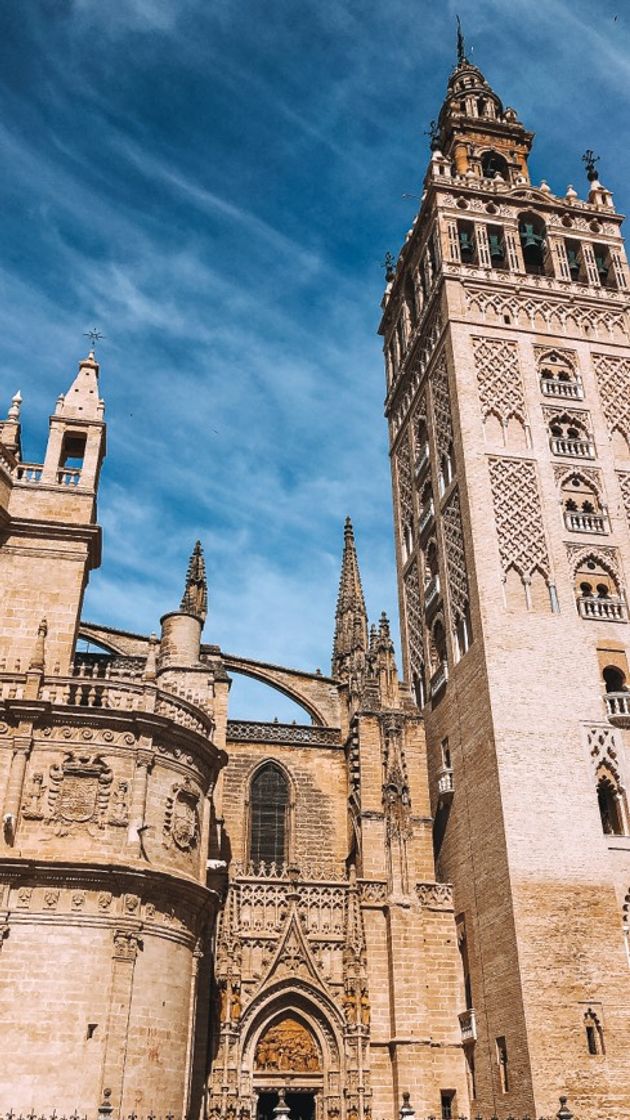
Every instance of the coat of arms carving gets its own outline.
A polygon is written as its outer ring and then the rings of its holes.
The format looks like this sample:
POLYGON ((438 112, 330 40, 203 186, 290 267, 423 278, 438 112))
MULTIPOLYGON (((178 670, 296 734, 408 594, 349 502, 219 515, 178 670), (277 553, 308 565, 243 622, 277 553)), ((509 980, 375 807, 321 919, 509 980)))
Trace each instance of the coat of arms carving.
POLYGON ((99 755, 80 754, 72 752, 59 764, 54 764, 50 767, 48 796, 49 820, 56 825, 55 831, 57 835, 65 835, 71 830, 95 822, 100 830, 105 827, 107 811, 113 775, 112 770, 99 755))
POLYGON ((183 783, 174 785, 166 803, 164 825, 164 844, 168 847, 173 844, 182 851, 190 852, 197 846, 199 838, 199 793, 193 789, 190 782, 187 778, 183 783))

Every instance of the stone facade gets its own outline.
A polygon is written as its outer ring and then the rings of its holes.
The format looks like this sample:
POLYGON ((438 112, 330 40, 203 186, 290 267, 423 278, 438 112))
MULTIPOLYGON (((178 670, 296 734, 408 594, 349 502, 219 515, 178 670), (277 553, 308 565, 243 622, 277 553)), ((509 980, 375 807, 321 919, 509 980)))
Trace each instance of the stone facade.
POLYGON ((44 464, 23 464, 20 447, 20 400, 15 398, 0 431, 0 583, 3 591, 0 645, 0 787, 3 827, 0 861, 0 1044, 14 1057, 0 1071, 0 1108, 95 1114, 102 1101, 114 1114, 171 1112, 175 1116, 268 1119, 283 1089, 294 1117, 304 1120, 361 1120, 395 1114, 404 1088, 425 1112, 468 1104, 458 1013, 464 1002, 451 888, 435 880, 424 724, 406 686, 398 679, 387 618, 369 632, 352 527, 346 524, 331 678, 249 661, 200 642, 208 602, 201 545, 193 549, 180 609, 163 615, 159 639, 82 622, 79 614, 88 571, 99 563, 96 493, 105 440, 98 365, 91 354, 53 416, 44 464), (230 670, 256 677, 299 701, 313 722, 299 726, 228 720, 230 670), (88 639, 102 652, 76 652, 76 636, 88 639))
POLYGON ((627 940, 630 866, 626 797, 629 714, 627 573, 630 560, 628 521, 630 350, 627 264, 614 203, 589 162, 586 202, 570 187, 562 198, 530 183, 526 160, 532 140, 511 108, 506 109, 462 48, 434 134, 420 211, 387 280, 383 319, 405 673, 412 682, 424 717, 438 876, 452 882, 468 1012, 462 1020, 473 1108, 487 1114, 548 1114, 563 1091, 577 1114, 592 1120, 627 1113, 630 1107, 630 976, 627 940))

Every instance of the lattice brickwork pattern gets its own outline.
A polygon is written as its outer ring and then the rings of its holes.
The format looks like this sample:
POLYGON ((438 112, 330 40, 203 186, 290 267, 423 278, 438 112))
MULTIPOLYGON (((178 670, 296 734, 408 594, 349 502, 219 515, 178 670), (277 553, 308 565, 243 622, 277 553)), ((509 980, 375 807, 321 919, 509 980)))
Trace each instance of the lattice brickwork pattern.
POLYGON ((406 613, 407 633, 411 674, 423 678, 424 665, 423 626, 417 566, 415 561, 407 571, 404 577, 404 592, 406 613))
POLYGON ((489 467, 500 556, 504 574, 512 566, 522 577, 529 578, 537 567, 548 580, 550 569, 548 552, 544 530, 541 505, 535 465, 532 461, 522 459, 492 458, 489 462, 489 467))
POLYGON ((445 549, 451 608, 455 617, 464 617, 469 600, 469 593, 458 490, 455 488, 443 511, 442 522, 444 533, 445 549))
POLYGON ((624 358, 598 354, 593 354, 593 362, 604 412, 610 431, 615 427, 621 430, 626 439, 630 439, 630 361, 624 358))
POLYGON ((436 362, 431 378, 434 421, 439 455, 447 453, 453 438, 451 412, 446 357, 443 352, 436 362))
POLYGON ((398 482, 398 491, 401 523, 400 528, 401 532, 406 524, 413 524, 413 498, 411 454, 409 444, 408 431, 404 431, 395 454, 396 464, 396 471, 398 482))
POLYGON ((630 526, 630 473, 619 473, 618 475, 620 487, 625 508, 626 516, 630 526))
POLYGON ((475 337, 473 341, 474 354, 482 413, 484 418, 491 412, 496 413, 505 424, 512 415, 517 416, 524 424, 526 420, 526 411, 518 355, 518 348, 516 342, 480 337, 475 337))

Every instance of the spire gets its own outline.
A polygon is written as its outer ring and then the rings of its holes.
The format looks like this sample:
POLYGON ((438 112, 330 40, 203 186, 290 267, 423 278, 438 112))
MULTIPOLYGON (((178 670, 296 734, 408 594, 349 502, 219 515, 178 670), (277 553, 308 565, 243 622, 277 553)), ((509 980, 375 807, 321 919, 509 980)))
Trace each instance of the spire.
POLYGON ((465 40, 459 15, 456 16, 457 30, 457 64, 459 66, 468 61, 466 56, 465 47, 465 40))
POLYGON ((79 362, 78 372, 68 391, 59 397, 57 403, 56 414, 66 417, 89 421, 96 420, 102 420, 103 412, 103 403, 100 398, 99 385, 99 377, 100 367, 92 350, 87 357, 79 362))
POLYGON ((345 680, 349 679, 352 669, 352 664, 357 657, 364 658, 368 645, 367 618, 351 519, 347 516, 344 529, 344 544, 336 616, 332 663, 332 674, 345 680))
POLYGON ((192 615, 197 618, 203 623, 206 619, 208 602, 205 564, 201 543, 198 539, 195 545, 188 566, 185 589, 180 606, 180 612, 192 615))
POLYGON ((30 662, 29 669, 43 671, 45 663, 45 641, 48 631, 47 622, 44 617, 40 623, 38 629, 36 642, 30 662))

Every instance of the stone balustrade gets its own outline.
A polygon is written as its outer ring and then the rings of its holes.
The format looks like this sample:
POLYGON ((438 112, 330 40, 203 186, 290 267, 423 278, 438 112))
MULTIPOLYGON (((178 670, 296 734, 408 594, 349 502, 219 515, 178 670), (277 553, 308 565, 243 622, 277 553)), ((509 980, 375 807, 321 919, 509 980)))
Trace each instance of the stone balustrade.
POLYGON ((454 792, 454 778, 452 768, 444 766, 438 772, 438 781, 437 783, 438 793, 442 799, 446 800, 451 798, 454 792))
POLYGON ((440 595, 440 582, 439 575, 437 572, 425 587, 424 600, 425 613, 430 614, 438 603, 440 595))
POLYGON ((431 524, 434 518, 434 503, 432 497, 422 509, 420 514, 418 530, 420 535, 424 534, 431 524))
POLYGON ((573 511, 565 510, 564 519, 566 528, 574 532, 583 532, 597 534, 607 534, 608 530, 607 517, 601 513, 585 513, 581 511, 573 511))
POLYGON ((617 596, 600 597, 590 596, 584 596, 577 600, 579 613, 582 618, 602 621, 623 622, 627 621, 627 608, 624 598, 617 596))
POLYGON ((71 486, 76 486, 79 484, 81 476, 81 468, 62 468, 57 471, 57 482, 62 485, 71 486))
POLYGON ((15 476, 18 481, 26 483, 40 483, 43 470, 43 465, 23 462, 18 462, 15 468, 15 476))
POLYGON ((446 686, 448 678, 448 666, 445 660, 440 665, 436 671, 432 676, 430 682, 430 694, 432 698, 438 695, 445 686, 446 686))
POLYGON ((420 478, 428 466, 430 456, 428 443, 425 442, 422 447, 417 459, 415 467, 416 478, 420 478))
POLYGON ((305 725, 272 723, 253 721, 232 720, 227 722, 227 740, 267 743, 278 743, 315 746, 341 746, 341 733, 339 728, 323 727, 315 725, 305 725))
MULTIPOLYGON (((214 722, 210 714, 185 698, 157 689, 154 685, 146 682, 111 678, 107 679, 93 675, 83 676, 79 674, 71 677, 48 676, 42 681, 37 700, 49 703, 54 707, 69 707, 89 710, 91 714, 105 712, 143 712, 167 719, 181 727, 205 738, 210 738, 214 731, 214 722)), ((27 673, 0 673, 0 700, 27 700, 27 673)))
POLYGON ((563 457, 595 459, 595 451, 594 444, 587 438, 550 437, 550 447, 553 454, 563 457))
POLYGON ((624 727, 630 727, 630 691, 607 692, 605 699, 608 718, 610 722, 617 726, 624 727))
POLYGON ((543 395, 557 399, 564 399, 581 400, 585 397, 582 383, 579 378, 569 381, 563 381, 550 378, 541 377, 540 384, 541 391, 543 395))
POLYGON ((477 1030, 475 1010, 471 1008, 459 1014, 459 1018, 462 1042, 467 1043, 473 1042, 477 1040, 477 1030))

